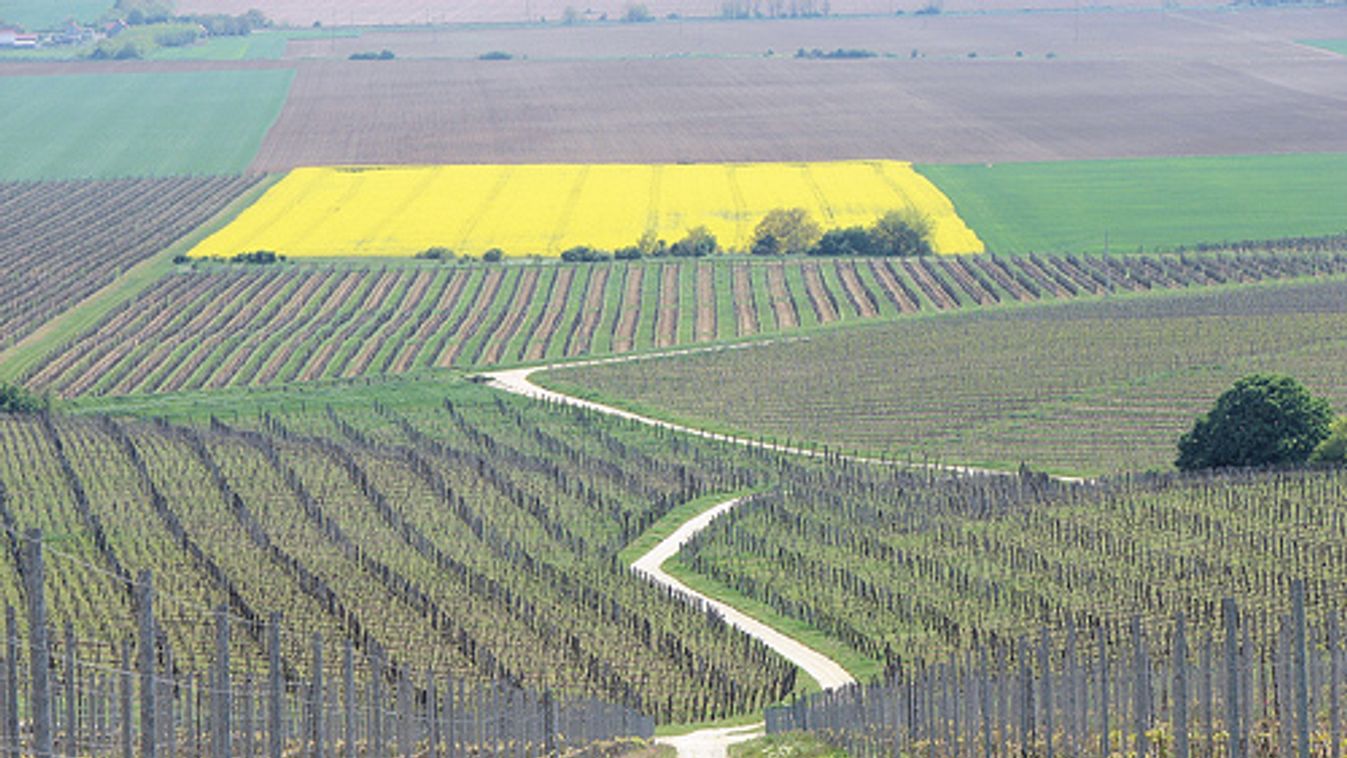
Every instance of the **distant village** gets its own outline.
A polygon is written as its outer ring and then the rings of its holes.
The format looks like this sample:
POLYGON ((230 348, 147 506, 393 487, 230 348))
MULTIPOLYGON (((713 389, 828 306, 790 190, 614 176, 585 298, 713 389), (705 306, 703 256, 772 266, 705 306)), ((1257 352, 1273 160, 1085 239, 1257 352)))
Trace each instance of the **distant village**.
POLYGON ((0 25, 0 48, 32 48, 88 44, 104 39, 114 37, 129 26, 124 20, 118 19, 97 24, 85 25, 71 20, 58 30, 39 33, 26 32, 19 27, 0 25))

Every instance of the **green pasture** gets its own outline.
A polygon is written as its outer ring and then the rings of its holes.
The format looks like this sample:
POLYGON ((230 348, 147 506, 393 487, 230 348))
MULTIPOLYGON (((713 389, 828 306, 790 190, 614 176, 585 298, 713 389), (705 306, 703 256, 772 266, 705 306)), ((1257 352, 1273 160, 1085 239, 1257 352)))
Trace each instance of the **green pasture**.
POLYGON ((0 180, 28 180, 146 176, 236 174, 246 169, 283 104, 294 74, 289 70, 261 70, 0 77, 0 100, 25 105, 0 112, 0 180))
POLYGON ((1336 39, 1321 39, 1301 40, 1300 43, 1306 45, 1330 51, 1342 55, 1347 56, 1347 38, 1338 38, 1336 39))
POLYGON ((993 252, 1004 254, 1032 252, 1129 252, 1213 243, 1338 234, 1347 230, 1347 154, 1292 154, 1286 155, 1175 158, 1002 164, 924 165, 918 168, 950 197, 960 214, 993 252))

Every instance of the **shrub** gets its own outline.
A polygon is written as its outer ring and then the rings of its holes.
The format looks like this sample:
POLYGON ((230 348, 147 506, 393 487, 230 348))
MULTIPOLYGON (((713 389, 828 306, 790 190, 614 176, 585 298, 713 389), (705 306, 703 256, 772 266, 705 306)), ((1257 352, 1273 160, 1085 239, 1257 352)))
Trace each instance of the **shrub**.
POLYGON ((931 228, 930 219, 911 210, 887 212, 874 223, 868 231, 876 255, 887 256, 914 256, 927 255, 933 252, 929 239, 931 228))
POLYGON ((641 248, 637 246, 627 246, 615 250, 613 256, 617 260, 634 260, 641 259, 643 255, 641 248))
POLYGON ((417 253, 414 257, 419 259, 440 260, 450 260, 455 257, 454 252, 449 248, 441 246, 433 246, 417 253))
POLYGON ((816 244, 807 252, 812 255, 829 256, 864 256, 875 255, 875 246, 868 231, 859 225, 845 228, 833 229, 823 234, 816 244))
POLYGON ((654 18, 645 4, 641 3, 628 3, 625 7, 623 15, 621 20, 626 23, 640 23, 653 21, 654 18))
POLYGON ((494 263, 502 261, 505 253, 499 248, 491 248, 484 252, 482 256, 482 261, 490 263, 494 263))
POLYGON ((1320 443, 1329 437, 1332 414, 1327 400, 1313 396, 1301 383, 1288 376, 1255 374, 1242 378, 1219 397, 1211 411, 1199 417, 1190 431, 1180 437, 1175 465, 1182 470, 1238 466, 1282 465, 1305 462, 1320 443))
POLYGON ((561 253, 561 260, 568 262, 594 262, 607 260, 611 257, 609 254, 601 250, 587 246, 576 246, 566 250, 561 253))
POLYGON ((279 261, 283 261, 285 257, 269 250, 258 250, 249 252, 236 254, 230 260, 237 263, 258 264, 264 265, 273 264, 279 261))
POLYGON ((1310 457, 1311 462, 1334 463, 1342 463, 1347 462, 1347 417, 1341 417, 1332 423, 1329 434, 1314 450, 1310 457))
POLYGON ((676 257, 701 257, 719 252, 720 248, 716 237, 704 226, 699 226, 689 230, 686 236, 672 245, 669 250, 669 254, 676 257))
POLYGON ((378 53, 370 51, 353 53, 348 56, 348 60, 391 60, 395 59, 395 55, 390 49, 384 49, 378 53))
POLYGON ((503 51, 496 50, 484 53, 479 56, 479 60, 489 61, 498 60, 511 60, 514 56, 510 53, 503 51))
POLYGON ((767 213, 755 229, 751 252, 756 255, 793 255, 802 254, 810 250, 821 238, 822 232, 819 226, 802 207, 789 209, 775 209, 767 213))
POLYGON ((4 383, 0 383, 0 412, 9 413, 37 413, 50 409, 50 398, 43 396, 39 396, 21 386, 4 383))

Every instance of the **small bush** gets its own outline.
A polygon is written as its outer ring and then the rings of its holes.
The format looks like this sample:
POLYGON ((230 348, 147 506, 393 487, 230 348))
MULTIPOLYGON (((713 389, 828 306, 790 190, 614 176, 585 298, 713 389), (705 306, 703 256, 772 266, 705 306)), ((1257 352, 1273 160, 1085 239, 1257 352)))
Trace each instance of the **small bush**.
POLYGON ((625 23, 641 23, 653 21, 654 17, 644 3, 628 3, 625 7, 621 20, 625 23))
POLYGON ((676 257, 702 257, 719 252, 720 248, 716 237, 704 226, 699 226, 690 230, 684 238, 674 243, 669 250, 669 254, 676 257))
POLYGON ((39 413, 50 409, 50 401, 48 397, 36 395, 22 386, 0 383, 0 412, 7 413, 39 413))
POLYGON ((484 53, 478 56, 479 60, 489 61, 506 60, 511 60, 514 56, 509 52, 495 50, 484 53))
POLYGON ((607 253, 601 250, 586 246, 578 246, 567 249, 561 253, 561 260, 568 262, 595 262, 608 260, 611 256, 607 253))
POLYGON ((455 257, 454 252, 449 248, 441 246, 433 246, 415 254, 414 258, 432 260, 450 260, 455 257))
POLYGON ((390 49, 383 49, 382 51, 376 52, 369 51, 352 53, 348 57, 349 60, 391 60, 395 59, 395 55, 390 49))
POLYGON ((810 255, 827 256, 870 256, 876 254, 875 247, 869 232, 865 228, 857 226, 833 229, 826 232, 808 252, 810 255))
POLYGON ((230 260, 237 263, 267 265, 276 263, 285 260, 285 256, 279 255, 273 251, 267 250, 258 250, 249 252, 236 254, 230 260))
POLYGON ((504 256, 504 251, 499 248, 491 248, 483 253, 482 258, 483 262, 494 263, 501 262, 504 256))
POLYGON ((878 53, 870 50, 860 49, 848 49, 840 48, 830 51, 826 51, 816 48, 809 50, 801 48, 796 51, 795 58, 800 59, 837 60, 846 59, 862 59, 878 57, 878 53))
POLYGON ((1340 417, 1331 425, 1329 436, 1316 447, 1310 458, 1311 462, 1324 463, 1342 463, 1347 462, 1347 417, 1340 417))
POLYGON ((613 256, 615 260, 637 260, 643 257, 642 250, 636 246, 627 246, 615 250, 613 256))

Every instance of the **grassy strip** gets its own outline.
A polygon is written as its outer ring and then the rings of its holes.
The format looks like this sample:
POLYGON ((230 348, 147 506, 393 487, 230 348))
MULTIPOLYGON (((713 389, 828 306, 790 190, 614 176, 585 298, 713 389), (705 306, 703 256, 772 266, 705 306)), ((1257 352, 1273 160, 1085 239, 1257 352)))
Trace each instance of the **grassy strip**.
POLYGON ((708 494, 682 504, 670 510, 618 554, 618 562, 623 565, 630 565, 664 539, 670 536, 683 524, 717 504, 731 499, 763 492, 767 487, 741 489, 733 492, 708 494))
POLYGON ((846 758, 847 753, 826 743, 811 735, 793 732, 789 733, 767 736, 730 746, 728 750, 728 758, 846 758))
POLYGON ((91 328, 115 308, 132 299, 175 268, 172 258, 184 253, 203 239, 223 227, 258 198, 280 178, 278 174, 269 176, 231 202, 204 224, 161 252, 138 263, 112 282, 30 334, 17 344, 0 354, 0 381, 15 381, 52 351, 91 328))

